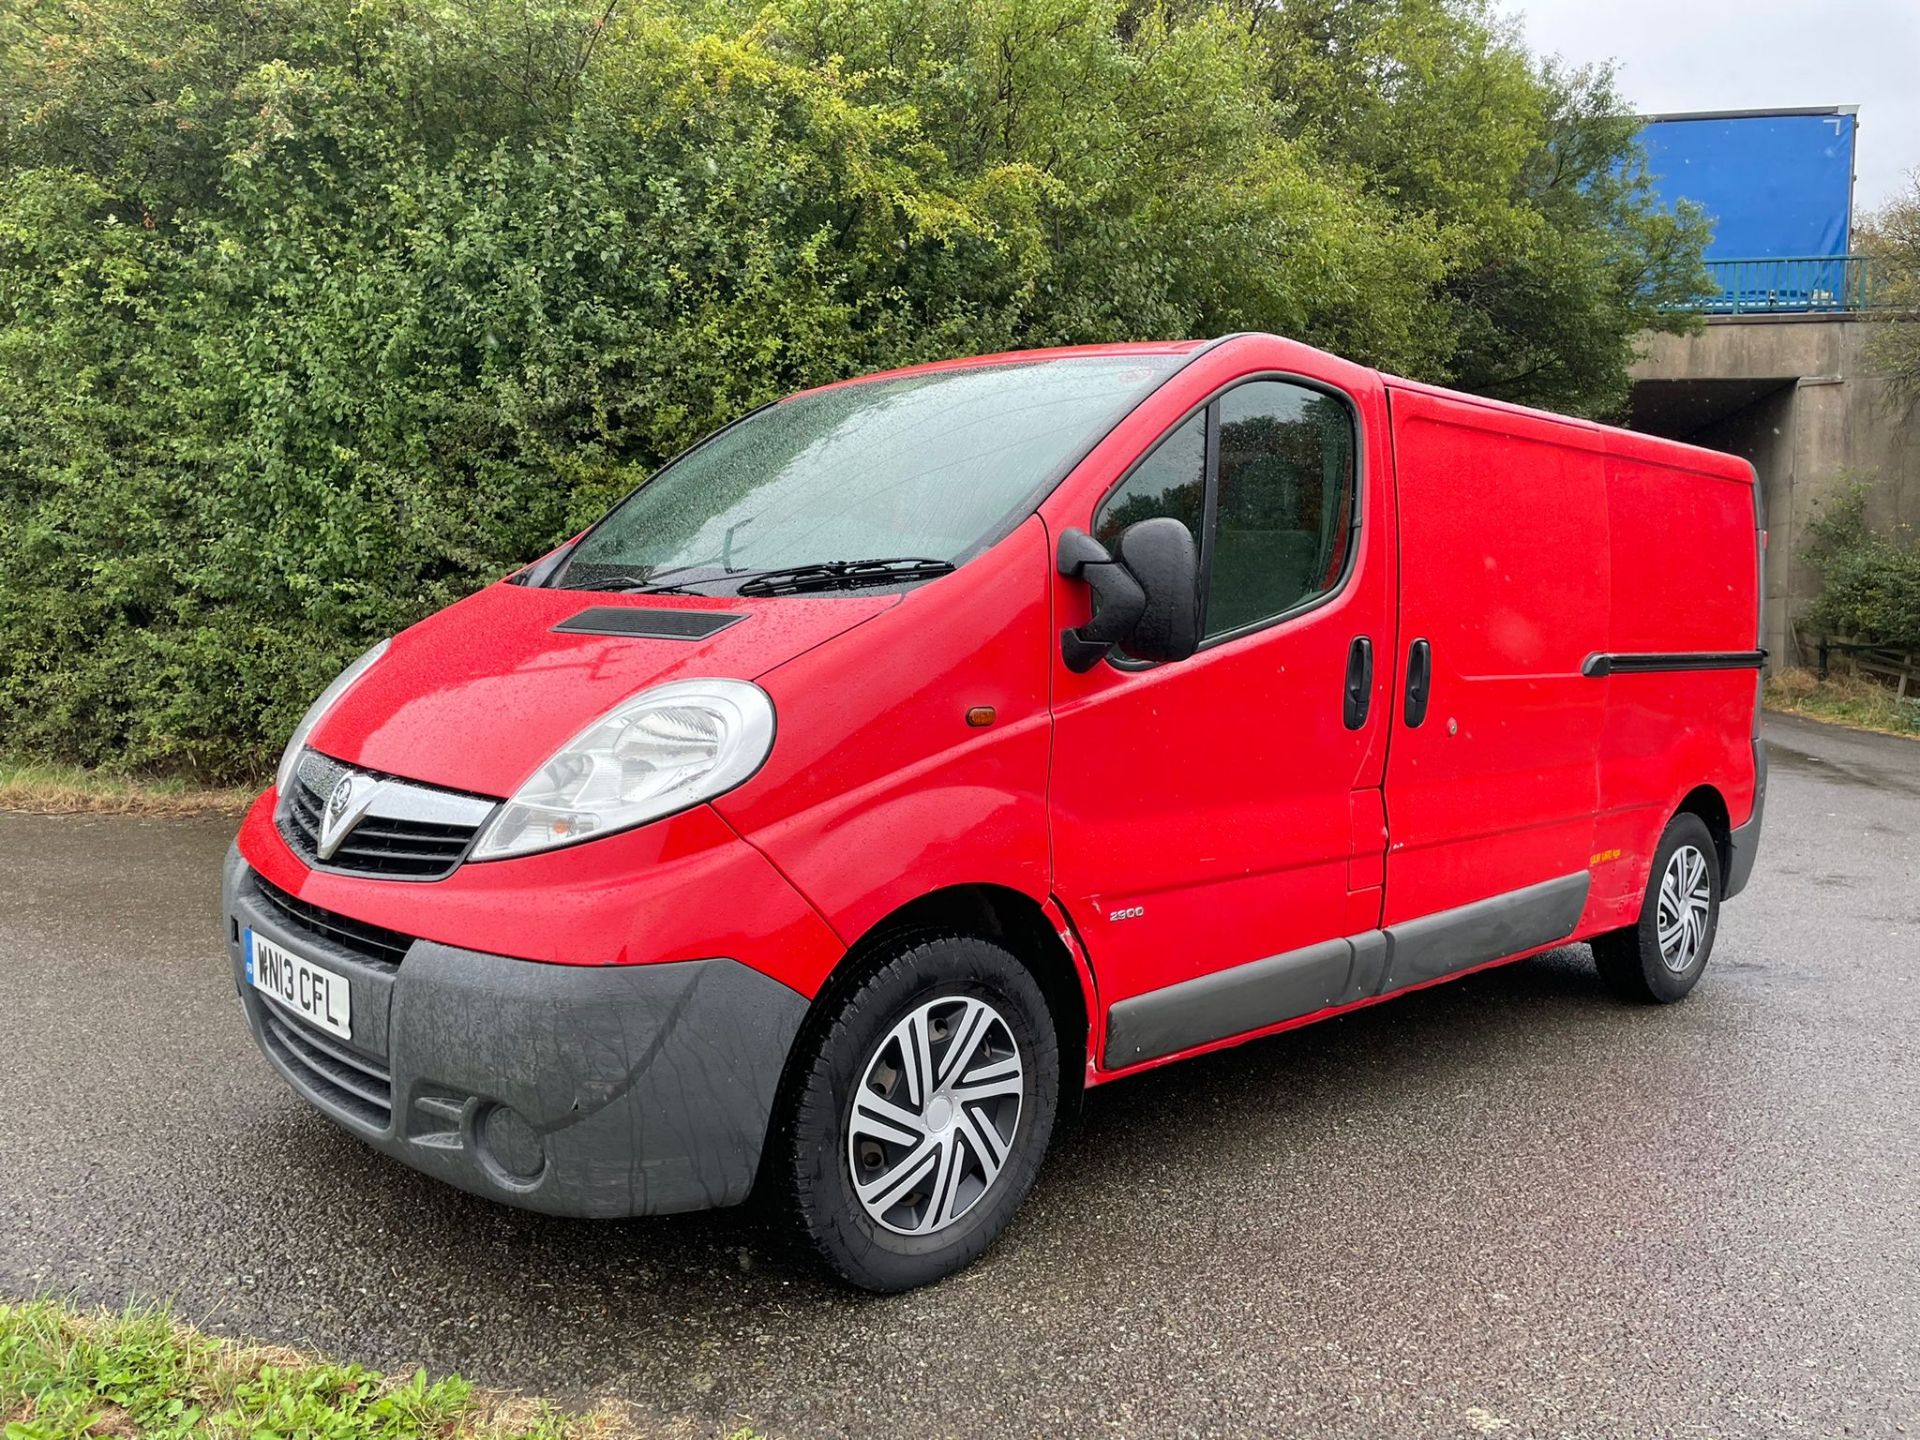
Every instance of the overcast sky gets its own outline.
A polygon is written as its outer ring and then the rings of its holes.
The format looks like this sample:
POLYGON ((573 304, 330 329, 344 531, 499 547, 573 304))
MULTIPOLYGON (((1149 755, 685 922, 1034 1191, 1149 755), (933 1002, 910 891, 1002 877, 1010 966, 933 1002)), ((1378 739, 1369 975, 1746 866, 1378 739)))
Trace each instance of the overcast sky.
POLYGON ((1532 49, 1582 63, 1612 58, 1619 62, 1622 92, 1636 110, 1649 113, 1846 105, 1859 106, 1855 214, 1865 214, 1893 196, 1920 162, 1920 0, 1497 0, 1505 10, 1521 19, 1532 49))

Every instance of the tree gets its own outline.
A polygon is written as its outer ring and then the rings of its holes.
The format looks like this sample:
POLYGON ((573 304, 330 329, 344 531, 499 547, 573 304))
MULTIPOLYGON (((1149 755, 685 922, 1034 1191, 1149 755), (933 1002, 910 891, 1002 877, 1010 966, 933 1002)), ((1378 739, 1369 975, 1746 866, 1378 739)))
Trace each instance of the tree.
POLYGON ((1897 527, 1890 533, 1875 533, 1866 522, 1868 487, 1865 478, 1842 472, 1832 495, 1810 523, 1807 559, 1822 575, 1822 592, 1801 619, 1814 633, 1908 650, 1920 650, 1920 550, 1909 527, 1897 527))
POLYGON ((1907 189, 1864 225, 1857 245, 1877 271, 1875 300, 1888 307, 1867 342, 1866 358, 1871 368, 1887 376, 1896 403, 1909 407, 1920 401, 1920 306, 1920 170, 1909 177, 1907 189))
POLYGON ((355 651, 541 552, 700 434, 785 390, 924 358, 1068 342, 1274 329, 1389 369, 1596 413, 1623 394, 1629 337, 1699 279, 1698 219, 1652 212, 1608 80, 1539 64, 1473 0, 1291 0, 1282 10, 1215 0, 500 0, 15 0, 0 9, 0 720, 10 750, 229 778, 259 772, 309 696, 355 651))
POLYGON ((1646 179, 1633 119, 1606 67, 1570 68, 1528 54, 1517 31, 1481 0, 1199 0, 1237 13, 1266 50, 1266 82, 1283 109, 1287 131, 1344 162, 1353 183, 1389 206, 1403 226, 1427 225, 1445 257, 1434 319, 1450 342, 1437 377, 1482 394, 1602 417, 1623 408, 1635 335, 1647 330, 1682 331, 1698 324, 1689 307, 1712 290, 1700 260, 1709 228, 1696 208, 1660 209, 1646 179))

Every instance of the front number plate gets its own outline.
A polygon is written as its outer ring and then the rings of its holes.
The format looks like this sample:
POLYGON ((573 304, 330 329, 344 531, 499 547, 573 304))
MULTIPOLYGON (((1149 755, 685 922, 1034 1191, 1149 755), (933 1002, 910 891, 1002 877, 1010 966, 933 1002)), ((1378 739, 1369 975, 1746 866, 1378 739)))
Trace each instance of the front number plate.
POLYGON ((305 1021, 342 1038, 351 1039, 351 1000, 348 979, 292 952, 249 928, 246 932, 245 971, 248 983, 305 1021))

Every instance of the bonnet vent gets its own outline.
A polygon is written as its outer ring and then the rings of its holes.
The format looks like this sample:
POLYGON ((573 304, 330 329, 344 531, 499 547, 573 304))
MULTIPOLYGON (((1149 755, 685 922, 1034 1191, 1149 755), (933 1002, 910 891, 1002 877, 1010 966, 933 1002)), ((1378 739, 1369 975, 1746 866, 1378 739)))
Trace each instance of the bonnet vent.
POLYGON ((601 606, 587 609, 555 625, 556 632, 641 638, 655 638, 694 641, 706 638, 748 617, 741 612, 710 612, 632 607, 601 606))

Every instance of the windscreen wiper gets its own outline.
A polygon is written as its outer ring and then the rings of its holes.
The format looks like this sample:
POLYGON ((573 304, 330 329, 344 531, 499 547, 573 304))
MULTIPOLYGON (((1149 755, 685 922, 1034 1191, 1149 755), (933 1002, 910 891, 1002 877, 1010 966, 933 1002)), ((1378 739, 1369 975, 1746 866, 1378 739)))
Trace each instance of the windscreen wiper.
MULTIPOLYGON (((698 595, 707 593, 678 583, 655 584, 643 577, 629 573, 594 578, 584 583, 560 585, 552 588, 579 591, 627 594, 656 594, 660 593, 698 595)), ((709 578, 722 580, 726 576, 715 576, 709 578)))
POLYGON ((706 593, 685 587, 693 584, 728 578, 731 573, 723 568, 720 573, 683 582, 663 584, 657 583, 671 576, 686 575, 693 571, 712 568, 723 563, 719 557, 709 560, 654 570, 641 577, 625 578, 619 588, 629 594, 662 593, 700 594, 706 593))
POLYGON ((578 541, 577 537, 559 546, 545 556, 506 578, 509 583, 531 588, 542 588, 552 584, 564 567, 578 541))
POLYGON ((711 568, 715 562, 702 562, 653 571, 627 572, 591 577, 589 583, 559 587, 630 594, 667 593, 697 595, 707 593, 690 587, 694 584, 730 578, 730 572, 723 572, 682 582, 657 583, 669 576, 682 575, 692 571, 711 568))
MULTIPOLYGON (((616 587, 620 593, 632 595, 651 594, 703 595, 709 592, 692 588, 692 584, 670 583, 663 584, 642 583, 616 587)), ((714 576, 707 579, 724 579, 726 576, 714 576)))
POLYGON ((735 593, 742 596, 766 596, 840 590, 908 583, 951 574, 957 567, 950 561, 911 557, 902 558, 823 562, 754 572, 739 582, 735 593))

